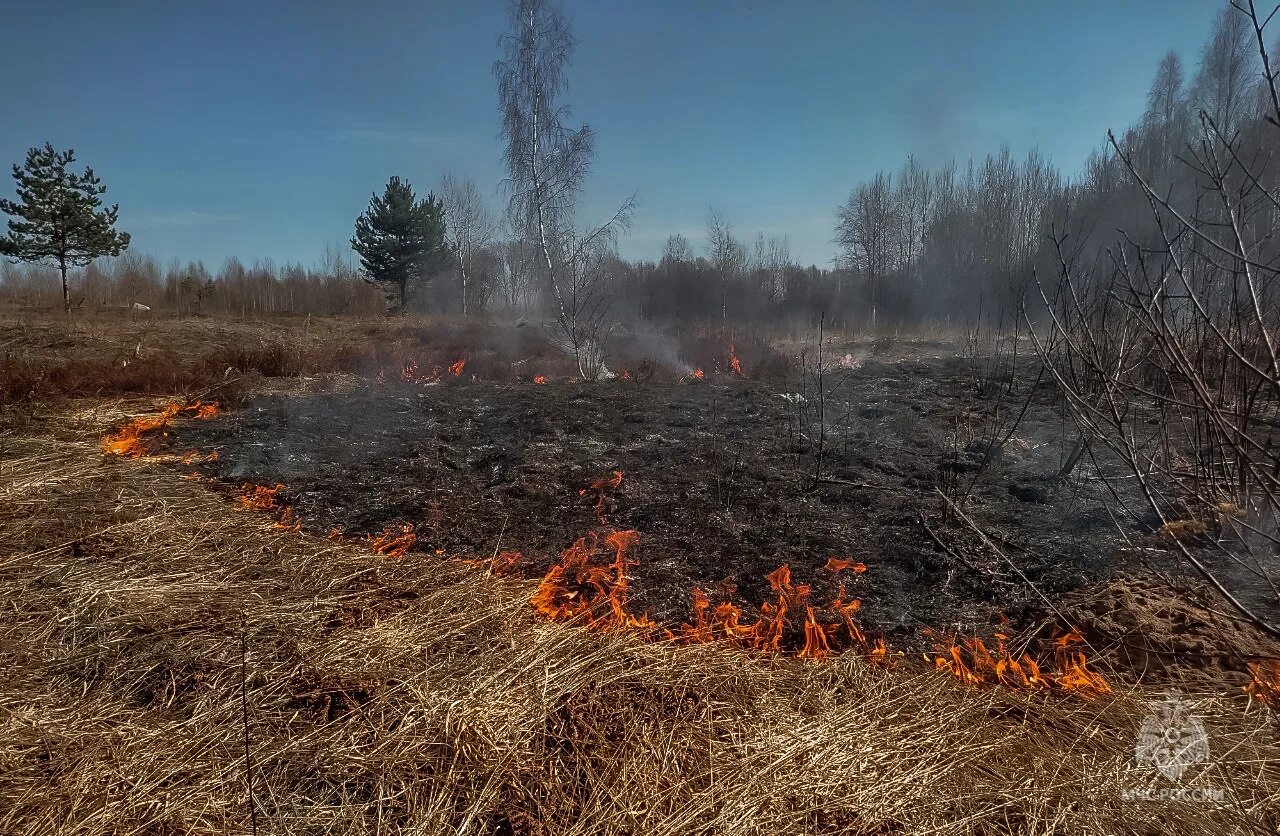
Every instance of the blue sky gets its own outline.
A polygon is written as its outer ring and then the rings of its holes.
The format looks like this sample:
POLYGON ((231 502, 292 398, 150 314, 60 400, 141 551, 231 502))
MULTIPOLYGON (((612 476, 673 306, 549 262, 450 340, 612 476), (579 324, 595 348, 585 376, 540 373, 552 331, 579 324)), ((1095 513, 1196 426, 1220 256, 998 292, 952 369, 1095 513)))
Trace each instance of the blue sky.
MULTIPOLYGON (((568 91, 575 117, 597 130, 597 158, 581 203, 580 219, 605 218, 633 191, 638 199, 633 231, 619 243, 624 257, 657 258, 668 233, 682 232, 701 248, 708 206, 716 206, 748 241, 759 231, 787 237, 794 255, 806 263, 829 264, 834 210, 855 183, 913 153, 929 164, 984 155, 1006 142, 1019 157, 1035 146, 1071 175, 1106 134, 1137 119, 1158 60, 1171 47, 1181 53, 1190 76, 1219 4, 1216 0, 1009 0, 814 0, 735 2, 728 0, 566 0, 579 42, 568 91)), ((28 147, 48 141, 76 150, 103 178, 138 251, 168 259, 201 259, 214 268, 227 257, 315 263, 327 244, 346 244, 355 217, 392 173, 409 179, 422 193, 447 171, 474 179, 496 209, 503 172, 492 66, 506 15, 501 0, 386 0, 293 2, 39 2, 7 0, 0 15, 0 163, 18 162, 28 147)), ((13 193, 6 175, 0 194, 13 193)))

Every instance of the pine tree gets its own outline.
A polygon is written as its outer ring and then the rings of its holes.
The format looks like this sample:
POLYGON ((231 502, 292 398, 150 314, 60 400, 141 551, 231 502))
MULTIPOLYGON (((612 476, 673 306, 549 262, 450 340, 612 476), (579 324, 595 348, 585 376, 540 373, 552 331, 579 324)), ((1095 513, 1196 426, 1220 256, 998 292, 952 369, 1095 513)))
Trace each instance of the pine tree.
POLYGON ((444 266, 450 254, 445 241, 444 206, 431 193, 422 201, 417 200, 411 186, 397 177, 391 177, 382 196, 373 195, 367 210, 358 217, 351 245, 360 258, 365 280, 372 284, 382 286, 396 310, 403 312, 415 292, 444 266))
POLYGON ((70 313, 67 273, 70 266, 83 266, 101 256, 117 256, 129 246, 130 236, 115 230, 119 206, 100 209, 106 188, 88 166, 81 175, 67 170, 75 160, 74 150, 58 151, 47 143, 43 148, 30 148, 22 166, 13 165, 13 176, 17 184, 18 202, 0 198, 0 210, 9 216, 7 237, 0 238, 0 254, 28 262, 54 264, 60 269, 64 312, 70 313))

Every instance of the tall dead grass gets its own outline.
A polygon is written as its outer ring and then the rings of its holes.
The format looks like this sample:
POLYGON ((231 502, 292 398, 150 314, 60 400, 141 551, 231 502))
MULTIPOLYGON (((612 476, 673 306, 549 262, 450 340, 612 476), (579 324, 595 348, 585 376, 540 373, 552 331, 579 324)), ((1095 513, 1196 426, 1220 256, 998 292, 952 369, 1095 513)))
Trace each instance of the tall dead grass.
POLYGON ((1091 703, 1001 690, 969 690, 910 663, 882 673, 850 655, 822 664, 754 657, 716 645, 673 647, 535 621, 527 604, 530 585, 422 554, 391 562, 354 546, 281 531, 162 464, 101 459, 96 437, 122 411, 90 406, 50 416, 10 444, 0 475, 0 829, 7 834, 207 834, 251 831, 246 740, 258 832, 280 834, 380 833, 507 834, 1274 833, 1280 813, 1280 750, 1269 714, 1223 694, 1194 694, 1211 736, 1212 761, 1183 782, 1224 790, 1224 804, 1125 801, 1124 792, 1168 785, 1134 761, 1133 745, 1151 693, 1132 685, 1091 703))
MULTIPOLYGON (((120 311, 71 317, 0 312, 0 407, 85 397, 125 397, 225 390, 229 381, 260 377, 290 377, 331 373, 396 376, 410 362, 424 375, 465 358, 465 376, 497 381, 530 380, 537 374, 553 379, 577 379, 576 362, 545 339, 546 331, 536 325, 459 317, 427 316, 363 318, 335 317, 284 317, 260 320, 224 318, 177 318, 156 314, 135 316, 120 311)), ((690 363, 728 372, 728 336, 674 330, 663 337, 665 353, 683 354, 690 363)), ((664 366, 652 356, 653 342, 620 333, 611 338, 607 359, 611 369, 639 371, 650 366, 667 376, 683 376, 688 370, 664 366)), ((786 375, 790 362, 760 334, 739 338, 738 345, 752 377, 786 375)))

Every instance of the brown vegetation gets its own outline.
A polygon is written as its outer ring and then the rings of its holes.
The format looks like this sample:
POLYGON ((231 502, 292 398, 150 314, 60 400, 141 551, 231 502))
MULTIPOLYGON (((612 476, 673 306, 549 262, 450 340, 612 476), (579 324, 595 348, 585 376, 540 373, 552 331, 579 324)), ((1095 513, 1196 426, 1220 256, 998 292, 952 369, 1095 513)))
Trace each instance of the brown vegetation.
POLYGON ((782 833, 1273 832, 1280 757, 1268 715, 1219 692, 1194 694, 1218 756, 1195 774, 1195 783, 1224 790, 1223 804, 1124 801, 1125 791, 1158 788, 1161 778, 1133 763, 1132 750, 1148 691, 1127 685, 1088 702, 1004 689, 965 688, 919 665, 884 672, 849 654, 824 663, 749 655, 722 645, 643 644, 621 635, 538 621, 529 603, 535 585, 417 552, 390 561, 365 546, 285 531, 161 463, 100 457, 98 435, 162 404, 112 409, 88 403, 52 414, 11 443, 0 485, 0 589, 3 595, 0 775, 0 831, 17 834, 219 833, 251 830, 250 798, 259 832, 585 833, 782 833))
MULTIPOLYGON (((467 378, 498 381, 531 380, 535 373, 551 380, 577 377, 575 364, 547 340, 544 329, 534 326, 445 317, 280 317, 264 319, 178 318, 167 314, 108 311, 81 313, 70 319, 45 311, 0 311, 0 406, 68 398, 149 395, 197 395, 218 392, 227 397, 242 389, 246 378, 311 375, 337 372, 398 377, 406 368, 446 370, 463 358, 467 378)), ((655 359, 647 335, 623 328, 606 343, 606 363, 634 374, 676 376, 684 372, 677 357, 655 359)), ((729 368, 728 337, 716 329, 687 328, 665 332, 659 342, 709 369, 729 368)), ((758 334, 739 338, 738 348, 756 376, 771 377, 787 373, 789 361, 758 334)))

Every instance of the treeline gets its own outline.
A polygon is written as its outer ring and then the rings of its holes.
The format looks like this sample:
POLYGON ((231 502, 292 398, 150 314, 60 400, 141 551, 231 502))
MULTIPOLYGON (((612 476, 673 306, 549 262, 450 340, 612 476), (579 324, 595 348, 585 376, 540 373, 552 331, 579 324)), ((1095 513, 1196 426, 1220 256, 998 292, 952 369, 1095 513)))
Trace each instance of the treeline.
MULTIPOLYGON (((1143 115, 1109 147, 1101 146, 1075 177, 1066 177, 1036 151, 1016 159, 1006 147, 979 160, 927 169, 910 156, 898 171, 884 171, 855 186, 835 214, 833 233, 838 255, 830 268, 796 264, 784 238, 740 238, 724 215, 710 210, 703 245, 672 235, 658 260, 625 261, 607 247, 591 258, 563 264, 552 254, 553 268, 596 301, 607 298, 614 321, 814 324, 821 318, 834 327, 862 327, 926 321, 966 324, 985 312, 1012 311, 1033 292, 1032 277, 1057 274, 1059 253, 1102 263, 1121 233, 1138 242, 1157 241, 1156 214, 1119 155, 1123 153, 1156 191, 1176 203, 1194 194, 1216 175, 1177 163, 1186 150, 1227 137, 1240 160, 1261 160, 1271 153, 1264 117, 1270 88, 1263 83, 1256 35, 1244 14, 1225 4, 1188 83, 1180 57, 1171 52, 1159 63, 1143 115)), ((132 253, 76 271, 70 280, 74 305, 127 307, 139 304, 187 315, 380 314, 388 309, 384 291, 363 281, 349 251, 330 248, 315 267, 229 261, 213 272, 200 263, 164 266, 132 253)), ((450 257, 430 280, 413 291, 407 310, 544 316, 560 307, 545 253, 527 226, 489 211, 474 184, 446 176, 440 184, 450 257)), ((27 305, 55 304, 59 295, 57 276, 46 268, 0 265, 0 299, 27 305)), ((1252 231, 1280 227, 1274 199, 1239 214, 1252 231)), ((1266 193, 1277 194, 1280 165, 1258 166, 1266 193)))
MULTIPOLYGON (((882 172, 856 187, 839 210, 835 232, 841 263, 861 288, 871 317, 879 313, 896 319, 974 317, 982 311, 1011 310, 1032 291, 1032 275, 1042 278, 1060 273, 1059 251, 1082 263, 1106 262, 1109 251, 1123 236, 1139 243, 1158 241, 1157 219, 1146 194, 1131 175, 1120 155, 1126 156, 1153 190, 1175 204, 1213 184, 1215 178, 1238 179, 1246 161, 1263 162, 1276 150, 1265 121, 1272 105, 1258 49, 1258 35, 1245 14, 1225 4, 1201 53, 1194 77, 1186 83, 1181 57, 1171 51, 1159 63, 1142 117, 1113 143, 1094 152, 1076 179, 1066 179, 1035 151, 1019 162, 1005 149, 961 170, 954 164, 928 172, 910 158, 899 172, 882 172), (1237 158, 1219 173, 1180 163, 1204 145, 1229 144, 1237 158)), ((1274 199, 1243 207, 1237 217, 1257 230, 1274 229, 1280 221, 1274 199)), ((1275 195, 1280 176, 1275 162, 1260 167, 1264 190, 1275 195)))
MULTIPOLYGON (((140 306, 185 315, 215 315, 249 317, 298 314, 370 316, 382 313, 386 307, 384 293, 361 279, 347 258, 331 248, 316 268, 293 265, 278 267, 268 261, 247 266, 231 257, 214 273, 199 262, 163 266, 153 257, 129 253, 113 259, 97 261, 70 276, 72 309, 129 308, 140 306)), ((27 307, 48 307, 58 304, 61 292, 58 271, 49 266, 0 263, 0 301, 27 307)))

